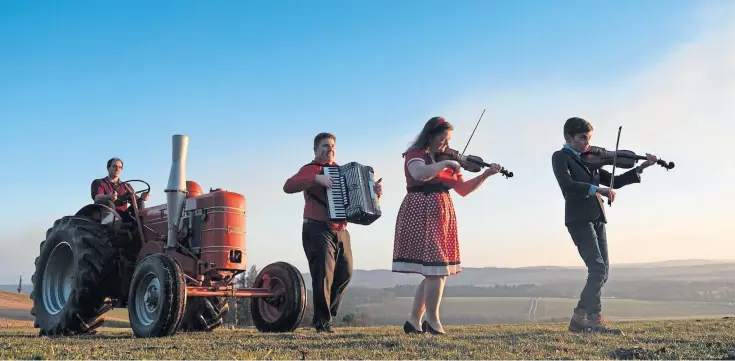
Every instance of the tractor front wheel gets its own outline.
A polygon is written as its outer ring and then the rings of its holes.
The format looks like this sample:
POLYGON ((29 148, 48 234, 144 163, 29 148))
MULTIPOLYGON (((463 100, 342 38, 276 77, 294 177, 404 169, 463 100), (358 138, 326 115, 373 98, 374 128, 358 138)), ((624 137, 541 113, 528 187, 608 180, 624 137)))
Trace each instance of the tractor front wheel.
POLYGON ((135 336, 143 338, 152 337, 162 337, 174 335, 179 328, 186 305, 186 287, 184 274, 178 263, 173 258, 161 253, 147 256, 136 266, 130 285, 128 304, 128 311, 130 324, 135 336))
POLYGON ((303 278, 299 270, 290 264, 283 262, 278 262, 268 265, 262 269, 254 282, 253 287, 262 289, 266 276, 270 284, 270 290, 276 295, 269 297, 260 297, 251 299, 250 305, 252 318, 255 326, 260 332, 293 332, 301 322, 305 314, 307 303, 307 292, 303 278))
POLYGON ((34 326, 40 329, 40 335, 55 336, 68 336, 92 333, 101 323, 99 317, 108 309, 104 303, 110 289, 107 285, 115 283, 114 278, 117 269, 116 260, 117 249, 113 246, 106 227, 93 219, 76 216, 66 216, 56 221, 53 226, 47 231, 46 238, 40 245, 40 253, 35 262, 35 271, 32 277, 33 288, 30 297, 33 302, 31 312, 35 317, 34 326))

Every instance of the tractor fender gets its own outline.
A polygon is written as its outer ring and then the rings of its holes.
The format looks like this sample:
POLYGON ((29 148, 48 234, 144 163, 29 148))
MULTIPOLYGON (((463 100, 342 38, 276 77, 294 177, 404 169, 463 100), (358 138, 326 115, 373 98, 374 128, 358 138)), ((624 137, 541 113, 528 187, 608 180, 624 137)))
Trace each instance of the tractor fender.
POLYGON ((94 204, 89 204, 81 208, 74 216, 81 216, 90 218, 95 220, 106 226, 113 231, 119 231, 122 223, 122 219, 115 209, 103 204, 93 203, 94 204))

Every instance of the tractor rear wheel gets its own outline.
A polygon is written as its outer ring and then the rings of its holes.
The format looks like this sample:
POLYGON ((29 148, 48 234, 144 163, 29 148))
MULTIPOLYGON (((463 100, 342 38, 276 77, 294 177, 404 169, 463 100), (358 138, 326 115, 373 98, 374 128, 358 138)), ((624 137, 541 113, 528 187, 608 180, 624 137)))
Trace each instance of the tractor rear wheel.
POLYGON ((33 289, 29 297, 34 301, 31 312, 36 318, 34 326, 40 329, 40 335, 68 336, 92 333, 101 323, 100 316, 107 311, 105 301, 109 291, 108 284, 115 284, 107 277, 116 275, 116 250, 105 226, 90 218, 74 216, 66 216, 56 221, 52 227, 47 231, 46 238, 40 245, 40 254, 35 260, 35 271, 32 277, 33 289))
POLYGON ((268 265, 262 269, 255 279, 253 287, 258 288, 263 287, 265 275, 269 278, 271 291, 276 294, 271 297, 260 297, 251 299, 250 303, 251 313, 254 325, 260 332, 292 332, 299 326, 305 314, 307 303, 307 290, 302 276, 297 268, 285 262, 278 262, 268 265))
POLYGON ((183 271, 177 262, 171 257, 164 254, 157 253, 145 257, 136 267, 130 285, 128 304, 129 321, 135 337, 162 337, 174 335, 179 328, 186 305, 186 285, 183 271))
POLYGON ((181 326, 181 331, 186 332, 199 332, 203 331, 208 332, 212 331, 218 327, 222 326, 224 317, 228 313, 229 309, 228 301, 226 297, 216 297, 188 297, 187 302, 186 313, 184 314, 181 326))

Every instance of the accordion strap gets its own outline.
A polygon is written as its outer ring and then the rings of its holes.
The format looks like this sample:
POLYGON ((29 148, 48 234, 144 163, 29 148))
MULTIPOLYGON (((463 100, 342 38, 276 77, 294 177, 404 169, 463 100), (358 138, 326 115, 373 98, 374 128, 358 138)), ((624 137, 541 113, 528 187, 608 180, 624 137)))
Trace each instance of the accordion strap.
MULTIPOLYGON (((305 190, 305 194, 310 198, 314 200, 321 205, 327 208, 328 208, 328 206, 325 201, 317 197, 311 192, 309 190, 305 190)), ((316 165, 322 167, 326 165, 322 164, 313 161, 303 166, 301 168, 312 165, 316 165)))

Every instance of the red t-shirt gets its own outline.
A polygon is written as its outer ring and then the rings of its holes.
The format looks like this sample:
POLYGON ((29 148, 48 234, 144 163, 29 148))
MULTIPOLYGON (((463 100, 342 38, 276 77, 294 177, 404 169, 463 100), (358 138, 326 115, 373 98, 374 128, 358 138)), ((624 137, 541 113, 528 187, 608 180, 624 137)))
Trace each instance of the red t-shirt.
POLYGON ((458 182, 460 182, 462 178, 461 167, 456 173, 452 174, 453 170, 450 168, 445 168, 435 177, 427 181, 423 181, 415 180, 411 175, 408 169, 409 164, 414 161, 423 160, 427 165, 435 163, 431 158, 429 154, 421 150, 411 149, 405 154, 404 171, 407 187, 418 186, 425 184, 433 184, 440 183, 450 189, 454 188, 458 182))
POLYGON ((316 182, 315 178, 321 171, 323 166, 329 165, 332 166, 337 166, 335 162, 329 163, 322 163, 317 159, 313 160, 319 165, 307 165, 303 167, 293 176, 286 181, 283 188, 284 192, 291 194, 291 193, 304 192, 305 202, 303 216, 306 219, 310 219, 325 222, 332 230, 339 231, 345 229, 347 225, 347 221, 336 222, 330 221, 329 217, 328 208, 314 199, 314 196, 326 204, 327 202, 326 188, 316 182))
MULTIPOLYGON (((100 194, 109 195, 113 192, 113 188, 119 183, 114 184, 110 182, 109 177, 105 177, 103 178, 94 180, 91 185, 91 196, 94 201, 95 196, 100 194)), ((126 183, 122 185, 117 186, 116 193, 117 191, 117 199, 114 203, 118 211, 125 211, 129 205, 126 202, 122 201, 122 197, 128 194, 133 192, 133 187, 126 183)))

